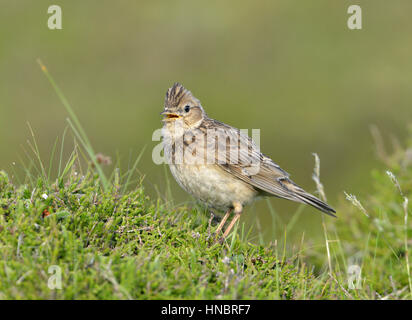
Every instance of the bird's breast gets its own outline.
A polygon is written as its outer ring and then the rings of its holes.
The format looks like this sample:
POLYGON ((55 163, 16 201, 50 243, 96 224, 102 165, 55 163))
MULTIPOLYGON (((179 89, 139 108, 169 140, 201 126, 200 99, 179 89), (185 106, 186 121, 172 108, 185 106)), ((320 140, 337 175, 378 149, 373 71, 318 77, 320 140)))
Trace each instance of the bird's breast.
POLYGON ((173 176, 182 188, 199 200, 210 206, 221 210, 225 210, 232 206, 234 202, 244 205, 252 201, 257 194, 257 192, 254 188, 226 172, 214 164, 170 164, 170 168, 173 176))

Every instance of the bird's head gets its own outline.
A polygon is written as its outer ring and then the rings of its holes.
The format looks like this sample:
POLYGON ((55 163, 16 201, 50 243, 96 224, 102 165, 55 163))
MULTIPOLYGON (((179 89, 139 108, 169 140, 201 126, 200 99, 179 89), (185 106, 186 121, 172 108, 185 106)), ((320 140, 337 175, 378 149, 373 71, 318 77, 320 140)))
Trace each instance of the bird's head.
POLYGON ((183 87, 180 83, 175 83, 172 87, 168 89, 165 99, 164 110, 161 114, 164 116, 163 121, 166 125, 175 124, 178 120, 181 124, 185 129, 195 128, 199 126, 206 115, 203 109, 199 100, 193 96, 191 92, 183 87))

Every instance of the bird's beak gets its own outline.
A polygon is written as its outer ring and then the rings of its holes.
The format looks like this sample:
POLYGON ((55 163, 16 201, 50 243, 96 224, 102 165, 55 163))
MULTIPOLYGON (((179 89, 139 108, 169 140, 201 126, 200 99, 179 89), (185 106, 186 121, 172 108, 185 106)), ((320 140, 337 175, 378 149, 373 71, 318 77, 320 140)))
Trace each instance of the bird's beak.
POLYGON ((177 114, 172 112, 171 112, 167 110, 164 111, 159 114, 164 116, 164 117, 162 121, 170 121, 175 120, 180 118, 182 117, 177 114))

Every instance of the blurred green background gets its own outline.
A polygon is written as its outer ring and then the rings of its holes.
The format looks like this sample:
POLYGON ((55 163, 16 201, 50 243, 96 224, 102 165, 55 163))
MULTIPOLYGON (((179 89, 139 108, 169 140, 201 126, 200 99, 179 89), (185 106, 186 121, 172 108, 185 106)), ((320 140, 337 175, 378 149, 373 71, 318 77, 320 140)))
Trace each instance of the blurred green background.
MULTIPOLYGON (((175 81, 181 82, 199 98, 210 116, 239 128, 261 128, 261 149, 289 173, 296 182, 309 191, 316 190, 311 178, 314 162, 312 152, 318 153, 321 159, 321 178, 331 205, 338 206, 345 191, 365 197, 372 187, 369 181, 371 169, 381 166, 375 155, 375 148, 368 126, 376 124, 385 137, 396 136, 402 141, 411 116, 412 52, 412 1, 332 1, 328 0, 236 1, 44 1, 0 0, 0 168, 10 171, 13 162, 19 163, 19 157, 24 158, 23 145, 27 149, 26 140, 30 137, 27 122, 33 127, 43 157, 47 160, 57 136, 63 133, 68 115, 35 60, 40 58, 59 84, 81 120, 97 151, 115 158, 117 152, 126 166, 131 153, 134 157, 147 145, 138 169, 146 176, 144 184, 149 195, 157 196, 154 186, 158 185, 161 193, 166 193, 165 168, 154 165, 151 158, 152 149, 158 142, 151 142, 152 132, 161 126, 159 113, 162 109, 165 92, 175 81), (363 15, 363 30, 349 30, 347 26, 347 8, 352 4, 361 5, 363 15), (63 30, 49 30, 47 8, 53 4, 61 5, 63 13, 63 30)), ((320 214, 306 207, 294 230, 320 235, 320 214)), ((266 201, 261 201, 247 211, 243 218, 249 225, 256 222, 256 215, 263 226, 272 224, 266 201)), ((282 200, 271 199, 271 203, 286 224, 299 205, 282 200)), ((176 203, 191 200, 171 179, 172 193, 176 203)))

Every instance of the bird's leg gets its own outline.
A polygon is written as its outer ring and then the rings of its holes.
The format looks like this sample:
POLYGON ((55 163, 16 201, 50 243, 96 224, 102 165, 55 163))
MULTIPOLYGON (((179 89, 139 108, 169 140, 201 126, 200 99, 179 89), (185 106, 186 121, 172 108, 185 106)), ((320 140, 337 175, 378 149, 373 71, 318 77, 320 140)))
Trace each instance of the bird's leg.
POLYGON ((225 231, 221 240, 224 240, 228 235, 235 224, 239 219, 241 214, 242 210, 243 209, 241 204, 236 204, 238 203, 234 204, 234 209, 235 215, 231 222, 225 231))
POLYGON ((232 210, 232 208, 230 208, 225 214, 220 223, 216 231, 216 235, 219 234, 224 225, 228 218, 232 210))
POLYGON ((223 239, 225 239, 227 237, 234 225, 240 217, 240 213, 236 213, 234 217, 229 225, 225 231, 223 235, 223 239))

